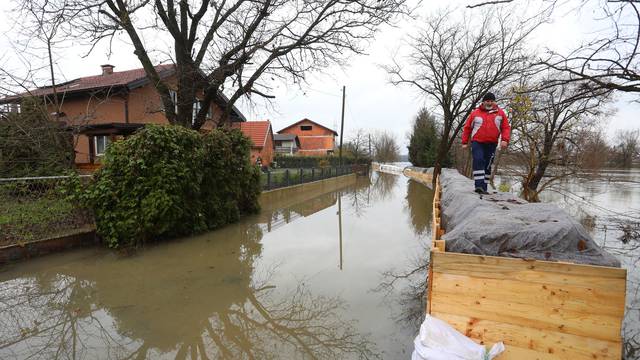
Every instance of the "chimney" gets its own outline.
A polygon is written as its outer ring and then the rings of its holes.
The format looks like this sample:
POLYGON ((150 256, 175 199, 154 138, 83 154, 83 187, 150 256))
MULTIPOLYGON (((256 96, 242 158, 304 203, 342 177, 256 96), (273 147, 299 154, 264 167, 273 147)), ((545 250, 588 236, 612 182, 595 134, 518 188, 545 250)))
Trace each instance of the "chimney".
POLYGON ((113 73, 114 66, 109 64, 103 64, 105 65, 101 65, 102 71, 102 75, 109 75, 113 73))

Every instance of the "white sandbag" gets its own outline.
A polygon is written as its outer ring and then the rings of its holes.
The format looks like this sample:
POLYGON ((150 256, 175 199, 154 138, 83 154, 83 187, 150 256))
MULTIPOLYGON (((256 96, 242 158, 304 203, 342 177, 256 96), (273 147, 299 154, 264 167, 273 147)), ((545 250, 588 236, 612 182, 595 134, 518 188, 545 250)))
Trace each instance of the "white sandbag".
POLYGON ((489 360, 494 358, 504 351, 504 346, 502 342, 496 343, 488 353, 485 347, 476 343, 456 330, 445 322, 429 315, 427 315, 420 328, 420 332, 414 341, 414 350, 411 360, 489 360))

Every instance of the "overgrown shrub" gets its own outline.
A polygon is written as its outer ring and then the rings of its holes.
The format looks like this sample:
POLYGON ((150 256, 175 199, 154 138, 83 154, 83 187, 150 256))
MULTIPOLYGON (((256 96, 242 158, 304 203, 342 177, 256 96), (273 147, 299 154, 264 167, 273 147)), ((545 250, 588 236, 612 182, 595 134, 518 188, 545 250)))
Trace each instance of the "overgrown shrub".
POLYGON ((34 98, 24 98, 20 105, 21 111, 0 116, 0 177, 17 177, 36 176, 59 175, 72 169, 74 157, 73 140, 72 133, 65 128, 63 123, 50 118, 49 112, 44 104, 34 98))
POLYGON ((215 130, 204 136, 204 155, 203 170, 204 174, 202 190, 203 211, 208 228, 214 228, 237 220, 241 214, 259 211, 258 202, 258 197, 260 193, 260 176, 258 168, 250 164, 250 153, 251 141, 237 129, 232 130, 215 130))
POLYGON ((104 158, 103 167, 96 173, 95 180, 89 187, 84 198, 94 210, 98 232, 110 247, 135 246, 146 242, 164 238, 191 234, 214 228, 236 220, 243 212, 257 209, 257 193, 245 194, 249 192, 241 185, 252 185, 252 172, 258 171, 249 166, 249 150, 242 147, 249 140, 233 131, 217 130, 205 136, 183 127, 150 125, 129 138, 110 144, 104 158))

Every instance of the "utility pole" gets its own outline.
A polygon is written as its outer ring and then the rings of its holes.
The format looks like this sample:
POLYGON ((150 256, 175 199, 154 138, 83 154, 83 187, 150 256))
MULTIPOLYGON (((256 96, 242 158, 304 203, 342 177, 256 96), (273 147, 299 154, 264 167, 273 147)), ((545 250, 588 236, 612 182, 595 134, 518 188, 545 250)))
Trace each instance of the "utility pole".
POLYGON ((345 104, 345 100, 346 86, 343 86, 342 108, 341 125, 340 134, 339 155, 339 164, 340 168, 342 166, 343 154, 342 152, 343 148, 343 142, 344 122, 345 104))

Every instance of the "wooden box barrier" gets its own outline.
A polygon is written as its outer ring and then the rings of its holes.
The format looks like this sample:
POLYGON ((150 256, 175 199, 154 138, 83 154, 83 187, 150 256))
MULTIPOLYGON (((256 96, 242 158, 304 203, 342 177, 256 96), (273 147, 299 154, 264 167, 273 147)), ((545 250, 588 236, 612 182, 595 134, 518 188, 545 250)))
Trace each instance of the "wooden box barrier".
POLYGON ((506 349, 496 360, 561 359, 621 359, 622 344, 621 329, 625 309, 626 269, 568 263, 485 256, 446 252, 445 242, 440 238, 444 233, 440 221, 440 202, 441 190, 438 182, 436 186, 433 205, 433 232, 431 258, 429 270, 428 313, 447 322, 459 331, 481 344, 490 345, 499 341, 504 341, 506 349))

